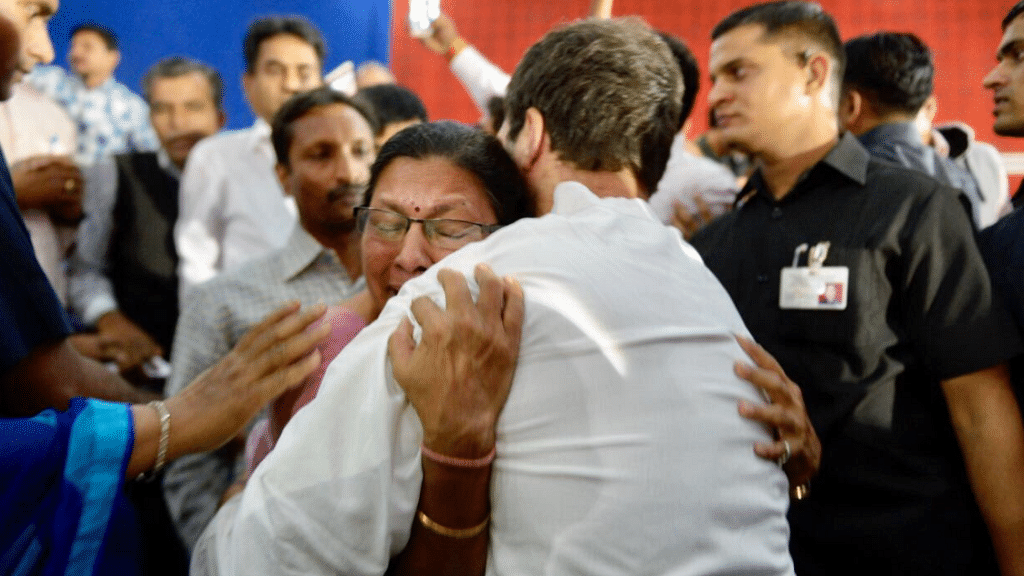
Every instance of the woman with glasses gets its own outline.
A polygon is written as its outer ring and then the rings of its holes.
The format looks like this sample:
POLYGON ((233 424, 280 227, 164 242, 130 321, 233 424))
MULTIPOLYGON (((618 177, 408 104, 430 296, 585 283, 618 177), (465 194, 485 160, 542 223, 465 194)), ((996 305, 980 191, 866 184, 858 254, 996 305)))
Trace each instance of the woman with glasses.
POLYGON ((269 420, 258 424, 250 435, 247 450, 248 472, 252 471, 271 449, 290 417, 315 397, 324 373, 331 361, 359 331, 378 316, 389 298, 398 293, 404 283, 466 244, 482 239, 502 226, 533 213, 524 178, 496 139, 477 129, 453 122, 441 121, 409 127, 388 140, 380 151, 372 169, 364 205, 354 209, 361 238, 362 262, 367 289, 335 309, 332 315, 332 333, 321 347, 322 365, 303 385, 287 393, 274 403, 269 420))

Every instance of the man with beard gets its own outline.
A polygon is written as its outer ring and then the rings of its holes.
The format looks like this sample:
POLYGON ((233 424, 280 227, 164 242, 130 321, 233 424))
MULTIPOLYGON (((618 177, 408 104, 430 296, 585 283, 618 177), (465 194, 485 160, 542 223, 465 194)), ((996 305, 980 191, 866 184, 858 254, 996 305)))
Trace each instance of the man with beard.
POLYGON ((202 63, 175 57, 160 61, 147 72, 143 83, 151 120, 162 146, 157 152, 137 152, 106 159, 86 171, 86 218, 79 230, 77 247, 70 268, 71 307, 87 325, 96 327, 96 335, 77 339, 81 351, 97 359, 116 362, 122 371, 131 370, 153 358, 170 354, 178 311, 178 259, 173 240, 173 228, 178 216, 178 193, 180 174, 189 153, 198 140, 217 132, 224 124, 222 80, 216 71, 202 63))
MULTIPOLYGON (((349 298, 364 287, 353 208, 360 202, 374 156, 375 116, 364 105, 336 92, 331 95, 340 105, 319 107, 299 118, 276 116, 272 128, 272 140, 278 160, 276 171, 282 187, 296 203, 299 220, 284 247, 194 288, 178 323, 167 394, 173 394, 227 353, 249 328, 285 300, 299 300, 304 304, 335 303, 349 298), (301 164, 289 162, 289 149, 302 146, 302 154, 293 152, 292 156, 303 160, 301 164), (293 130, 300 119, 303 131, 293 130)), ((169 508, 187 547, 191 548, 217 509, 218 503, 244 464, 236 447, 229 445, 213 453, 190 455, 169 465, 164 482, 169 508)))

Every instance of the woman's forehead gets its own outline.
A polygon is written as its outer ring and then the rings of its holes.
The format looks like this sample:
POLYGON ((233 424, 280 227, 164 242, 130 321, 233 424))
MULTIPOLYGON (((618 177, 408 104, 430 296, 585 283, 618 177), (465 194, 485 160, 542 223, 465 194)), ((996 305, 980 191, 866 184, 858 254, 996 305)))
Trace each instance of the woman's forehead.
POLYGON ((391 162, 383 171, 378 179, 371 203, 375 207, 390 209, 410 216, 424 218, 461 210, 492 212, 488 196, 482 184, 475 175, 443 158, 434 157, 423 159, 400 157, 391 162))

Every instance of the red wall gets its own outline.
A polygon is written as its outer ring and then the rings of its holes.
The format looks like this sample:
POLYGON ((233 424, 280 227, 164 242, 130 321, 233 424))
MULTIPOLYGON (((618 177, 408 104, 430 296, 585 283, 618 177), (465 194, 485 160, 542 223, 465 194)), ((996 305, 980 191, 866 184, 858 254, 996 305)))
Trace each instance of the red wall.
MULTIPOLYGON (((844 38, 880 30, 910 31, 921 37, 934 51, 936 63, 936 93, 940 101, 937 121, 960 120, 972 125, 981 139, 991 142, 1003 151, 1024 151, 1024 139, 999 138, 991 130, 991 94, 980 83, 994 63, 994 53, 1001 35, 1000 22, 1014 0, 928 0, 921 2, 906 0, 821 0, 821 4, 836 18, 844 38)), ((553 26, 586 15, 591 0, 539 0, 491 1, 447 0, 441 5, 457 24, 462 36, 510 73, 525 49, 553 26)), ((446 62, 409 36, 406 29, 407 0, 393 0, 392 66, 399 81, 416 91, 425 102, 432 118, 450 118, 473 123, 479 115, 464 90, 447 68, 446 62)), ((615 15, 639 14, 653 26, 675 34, 687 41, 706 70, 710 29, 725 16, 750 2, 730 0, 616 0, 613 10, 615 15)), ((696 130, 705 128, 707 86, 703 87, 693 116, 696 130)))

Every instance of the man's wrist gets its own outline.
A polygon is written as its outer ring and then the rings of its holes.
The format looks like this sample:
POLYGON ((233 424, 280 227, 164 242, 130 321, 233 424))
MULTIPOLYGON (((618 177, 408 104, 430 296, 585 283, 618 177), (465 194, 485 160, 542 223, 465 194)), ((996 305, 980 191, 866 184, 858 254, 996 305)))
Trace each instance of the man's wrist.
POLYGON ((444 54, 447 61, 450 62, 469 45, 462 37, 455 37, 449 44, 444 54))

